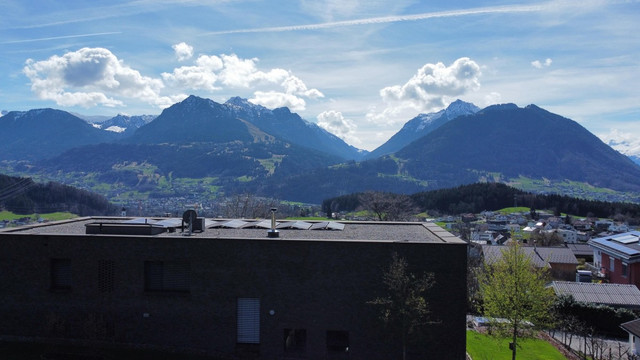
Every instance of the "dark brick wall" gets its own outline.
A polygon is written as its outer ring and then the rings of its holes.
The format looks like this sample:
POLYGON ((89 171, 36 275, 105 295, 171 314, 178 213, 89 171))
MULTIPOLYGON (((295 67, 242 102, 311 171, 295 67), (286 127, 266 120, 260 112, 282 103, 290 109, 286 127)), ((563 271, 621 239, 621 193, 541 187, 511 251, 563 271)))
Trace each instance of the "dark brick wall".
POLYGON ((211 354, 236 354, 236 298, 241 297, 259 297, 261 305, 261 329, 259 351, 261 359, 278 359, 284 355, 284 329, 306 329, 306 359, 327 358, 326 330, 349 331, 349 359, 387 359, 400 357, 400 342, 385 329, 377 316, 377 309, 366 302, 384 294, 382 275, 391 260, 391 253, 396 252, 407 259, 413 272, 434 272, 436 284, 430 291, 429 300, 435 324, 429 325, 410 349, 410 358, 465 359, 466 244, 311 241, 216 239, 180 237, 66 236, 13 234, 0 234, 0 292, 3 302, 0 312, 0 335, 46 338, 81 339, 90 342, 157 346, 176 350, 201 351, 211 354), (191 271, 189 293, 150 293, 144 291, 144 261, 189 261, 191 271), (71 258, 73 287, 70 291, 51 291, 51 258, 71 258), (113 262, 113 289, 104 286, 104 260, 113 262))

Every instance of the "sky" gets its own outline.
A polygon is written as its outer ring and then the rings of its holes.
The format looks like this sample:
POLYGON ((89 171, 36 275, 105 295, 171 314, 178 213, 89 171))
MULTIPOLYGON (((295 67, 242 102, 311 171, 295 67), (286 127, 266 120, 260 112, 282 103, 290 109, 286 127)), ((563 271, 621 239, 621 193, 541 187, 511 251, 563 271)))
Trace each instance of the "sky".
POLYGON ((532 104, 576 121, 605 141, 630 154, 640 154, 640 1, 593 0, 561 1, 478 0, 474 1, 346 0, 137 0, 133 1, 23 0, 0 1, 0 110, 21 111, 37 108, 55 108, 85 115, 154 114, 192 94, 222 103, 236 95, 271 109, 286 106, 310 122, 314 122, 358 148, 372 150, 381 145, 417 114, 439 111, 458 98, 481 107, 499 103, 532 104))

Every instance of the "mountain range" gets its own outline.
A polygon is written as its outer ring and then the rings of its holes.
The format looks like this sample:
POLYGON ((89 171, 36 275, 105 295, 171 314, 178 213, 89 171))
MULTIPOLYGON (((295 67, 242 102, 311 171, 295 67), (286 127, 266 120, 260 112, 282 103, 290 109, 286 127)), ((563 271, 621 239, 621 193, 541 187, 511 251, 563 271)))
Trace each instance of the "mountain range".
POLYGON ((452 119, 465 115, 472 115, 481 110, 476 105, 459 100, 455 100, 447 108, 434 113, 420 114, 403 125, 400 131, 395 134, 386 142, 364 157, 370 159, 394 153, 410 143, 426 135, 452 119))
POLYGON ((522 177, 547 181, 572 181, 619 191, 640 192, 640 167, 573 121, 532 105, 522 108, 510 103, 483 108, 458 100, 436 113, 422 114, 411 120, 387 142, 370 153, 355 148, 334 135, 285 108, 269 109, 237 97, 222 104, 193 95, 166 109, 158 116, 119 116, 92 125, 70 113, 53 109, 43 109, 8 113, 0 118, 0 160, 5 168, 91 187, 106 193, 104 188, 142 192, 157 197, 181 195, 177 185, 179 179, 206 178, 219 195, 246 192, 282 199, 318 203, 325 198, 366 190, 375 190, 408 193, 483 181, 513 182, 522 177))

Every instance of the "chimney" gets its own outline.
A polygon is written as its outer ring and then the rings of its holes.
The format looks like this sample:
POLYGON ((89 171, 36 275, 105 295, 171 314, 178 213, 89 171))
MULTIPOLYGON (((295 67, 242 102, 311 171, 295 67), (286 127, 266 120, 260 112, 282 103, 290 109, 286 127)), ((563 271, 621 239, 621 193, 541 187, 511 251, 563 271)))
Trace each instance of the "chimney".
POLYGON ((272 208, 270 209, 271 213, 271 228, 266 235, 270 238, 278 238, 279 236, 279 232, 276 228, 276 216, 275 214, 277 210, 277 208, 272 208))

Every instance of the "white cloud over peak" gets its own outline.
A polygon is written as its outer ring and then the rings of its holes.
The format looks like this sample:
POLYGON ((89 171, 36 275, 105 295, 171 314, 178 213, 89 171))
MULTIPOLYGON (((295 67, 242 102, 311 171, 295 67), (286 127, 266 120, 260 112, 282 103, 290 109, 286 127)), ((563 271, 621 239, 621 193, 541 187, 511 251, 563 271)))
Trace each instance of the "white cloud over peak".
POLYGON ((614 149, 625 155, 632 156, 640 156, 640 140, 634 133, 624 132, 617 129, 612 129, 609 134, 604 134, 598 135, 599 138, 614 149))
POLYGON ((293 111, 301 111, 306 108, 306 104, 305 100, 294 95, 273 91, 254 91, 254 97, 249 99, 250 102, 256 104, 272 109, 282 107, 287 107, 293 111))
POLYGON ((368 119, 375 122, 391 124, 407 120, 401 116, 406 116, 408 110, 423 112, 432 112, 443 108, 452 99, 460 96, 470 91, 477 90, 480 86, 479 78, 481 74, 480 66, 474 61, 466 57, 455 60, 450 66, 446 66, 441 62, 435 64, 427 63, 416 72, 405 84, 386 87, 379 91, 386 108, 380 112, 370 111, 367 115, 368 119))
POLYGON ((265 71, 258 69, 258 58, 243 59, 234 54, 229 55, 223 54, 219 56, 213 55, 200 55, 193 66, 184 66, 174 69, 172 73, 162 73, 162 77, 169 85, 191 90, 199 90, 216 91, 226 88, 255 89, 254 96, 250 101, 270 108, 286 106, 296 111, 304 110, 307 106, 304 98, 313 99, 324 97, 323 93, 316 89, 309 89, 303 81, 287 70, 276 68, 265 71))
POLYGON ((544 67, 549 67, 552 63, 552 59, 548 58, 543 62, 542 62, 538 60, 532 61, 531 64, 534 68, 540 69, 544 67))
POLYGON ((160 92, 164 85, 162 80, 144 76, 138 71, 126 65, 107 49, 103 48, 83 48, 77 51, 68 52, 62 56, 55 55, 44 61, 27 60, 22 72, 31 80, 31 89, 39 98, 54 101, 59 105, 91 107, 100 105, 109 107, 124 106, 124 102, 116 97, 135 98, 162 108, 169 106, 182 98, 183 94, 172 97, 160 96, 160 92))
POLYGON ((193 47, 189 45, 184 42, 180 42, 182 43, 175 44, 172 46, 179 61, 184 61, 189 59, 193 57, 193 47))
POLYGON ((341 112, 332 110, 323 112, 317 116, 317 124, 329 132, 337 136, 347 142, 353 145, 361 145, 361 140, 354 135, 357 129, 357 125, 352 120, 344 118, 343 114, 341 112))

